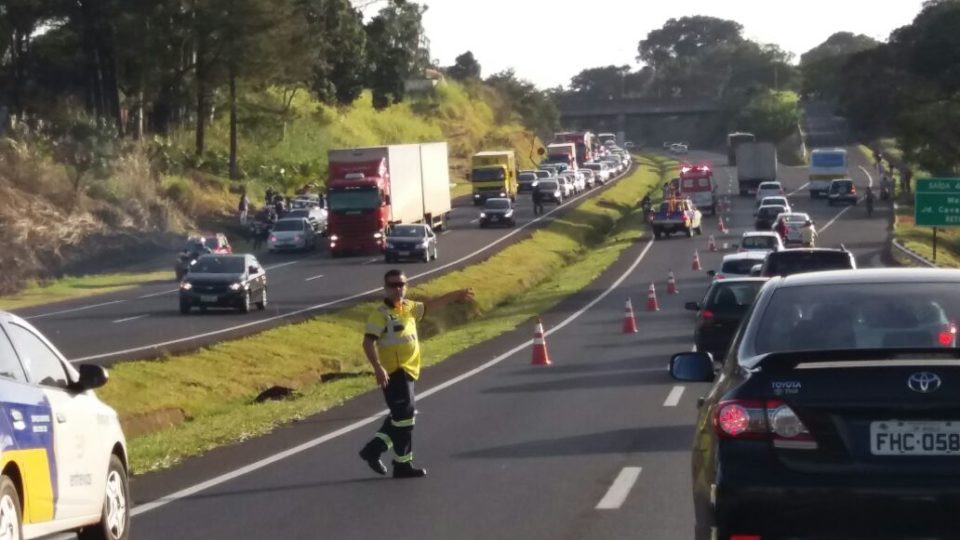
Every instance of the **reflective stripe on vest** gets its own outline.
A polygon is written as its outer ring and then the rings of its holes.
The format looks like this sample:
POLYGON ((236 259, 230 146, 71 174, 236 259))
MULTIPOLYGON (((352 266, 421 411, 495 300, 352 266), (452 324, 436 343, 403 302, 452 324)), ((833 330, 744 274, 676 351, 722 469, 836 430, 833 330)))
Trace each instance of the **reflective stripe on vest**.
POLYGON ((401 420, 395 420, 391 419, 391 424, 395 427, 412 427, 415 425, 415 421, 414 417, 409 419, 401 420))

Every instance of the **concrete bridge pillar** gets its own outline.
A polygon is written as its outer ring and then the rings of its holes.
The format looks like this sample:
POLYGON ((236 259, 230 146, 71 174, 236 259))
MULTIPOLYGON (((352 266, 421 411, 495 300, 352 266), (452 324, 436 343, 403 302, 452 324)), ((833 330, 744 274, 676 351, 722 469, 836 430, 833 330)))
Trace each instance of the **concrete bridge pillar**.
POLYGON ((616 131, 617 141, 622 145, 626 140, 627 123, 627 119, 626 114, 618 114, 616 118, 616 131))

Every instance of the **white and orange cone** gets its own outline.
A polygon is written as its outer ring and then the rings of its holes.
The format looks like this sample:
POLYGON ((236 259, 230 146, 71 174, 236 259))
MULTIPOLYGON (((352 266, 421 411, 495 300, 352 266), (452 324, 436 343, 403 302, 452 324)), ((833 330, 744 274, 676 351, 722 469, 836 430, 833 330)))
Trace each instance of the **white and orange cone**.
POLYGON ((718 250, 715 238, 712 234, 711 236, 710 234, 708 242, 708 247, 709 251, 714 252, 718 251, 718 250))
POLYGON ((667 295, 674 295, 679 293, 678 288, 677 290, 676 280, 673 272, 672 271, 668 273, 667 288, 667 295))
POLYGON ((655 287, 654 283, 651 283, 648 290, 647 311, 652 312, 660 311, 660 308, 657 299, 655 287))
POLYGON ((533 342, 533 352, 531 365, 543 366, 544 365, 551 365, 546 343, 542 321, 539 317, 535 326, 533 342))
POLYGON ((692 271, 701 271, 702 267, 698 251, 695 250, 691 267, 692 271))
POLYGON ((722 216, 718 216, 718 231, 724 234, 728 232, 728 230, 722 216))
POLYGON ((638 331, 631 300, 629 298, 626 300, 625 311, 625 316, 622 327, 622 333, 627 334, 637 333, 638 331))

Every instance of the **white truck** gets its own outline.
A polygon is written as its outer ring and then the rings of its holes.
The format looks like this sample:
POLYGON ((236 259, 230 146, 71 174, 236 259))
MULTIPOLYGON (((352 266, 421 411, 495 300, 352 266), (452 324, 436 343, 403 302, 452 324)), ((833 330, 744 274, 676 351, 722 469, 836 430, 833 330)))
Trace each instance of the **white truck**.
POLYGON ((736 158, 738 187, 740 195, 749 195, 751 191, 755 193, 760 184, 765 181, 776 181, 778 162, 776 146, 772 143, 756 142, 743 142, 736 146, 736 158))
POLYGON ((447 142, 438 142, 336 150, 329 150, 328 205, 328 231, 331 253, 335 256, 348 251, 368 251, 382 249, 386 230, 392 224, 426 223, 436 230, 442 229, 451 210, 450 185, 447 142))
POLYGON ((836 179, 849 178, 848 171, 847 151, 842 148, 818 148, 811 151, 810 163, 808 171, 809 184, 808 188, 811 199, 827 195, 832 181, 836 179))

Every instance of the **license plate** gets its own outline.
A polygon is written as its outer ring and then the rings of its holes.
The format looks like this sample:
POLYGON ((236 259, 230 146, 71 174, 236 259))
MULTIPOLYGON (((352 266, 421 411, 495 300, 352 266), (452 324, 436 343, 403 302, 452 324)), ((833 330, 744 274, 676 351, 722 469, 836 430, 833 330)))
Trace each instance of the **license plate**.
POLYGON ((491 216, 491 220, 494 221, 499 221, 500 219, 500 217, 495 215, 493 216, 491 216))
POLYGON ((218 296, 214 295, 202 295, 201 298, 201 302, 208 303, 216 303, 218 300, 218 296))
POLYGON ((872 422, 870 426, 871 451, 872 455, 893 456, 935 456, 960 455, 960 421, 887 421, 885 422, 872 422))
POLYGON ((409 256, 411 252, 407 251, 399 251, 397 252, 398 256, 409 256))

